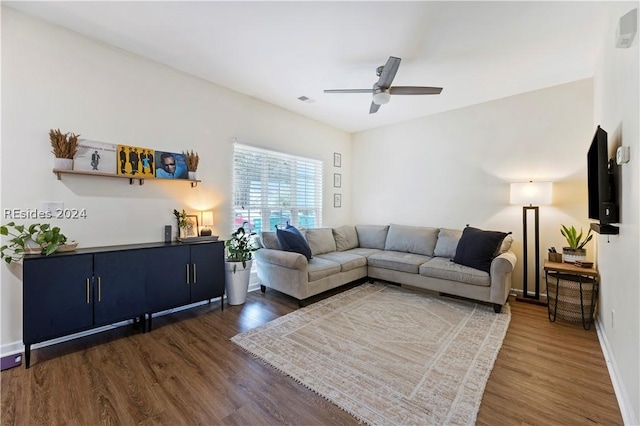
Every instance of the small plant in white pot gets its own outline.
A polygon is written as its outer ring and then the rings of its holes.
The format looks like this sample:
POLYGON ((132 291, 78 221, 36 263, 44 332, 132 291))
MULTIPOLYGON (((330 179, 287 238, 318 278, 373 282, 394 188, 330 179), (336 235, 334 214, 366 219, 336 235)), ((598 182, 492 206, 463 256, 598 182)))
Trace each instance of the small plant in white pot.
POLYGON ((246 231, 244 227, 239 227, 225 243, 226 254, 225 257, 225 270, 227 301, 229 305, 239 305, 245 302, 249 284, 251 267, 253 259, 253 252, 259 249, 255 245, 253 239, 254 234, 246 231))
POLYGON ((561 233, 566 239, 569 246, 563 248, 563 261, 566 263, 574 263, 577 261, 586 261, 586 249, 583 247, 591 240, 593 236, 590 228, 583 240, 583 232, 581 228, 579 234, 576 229, 572 226, 569 228, 561 224, 561 233))

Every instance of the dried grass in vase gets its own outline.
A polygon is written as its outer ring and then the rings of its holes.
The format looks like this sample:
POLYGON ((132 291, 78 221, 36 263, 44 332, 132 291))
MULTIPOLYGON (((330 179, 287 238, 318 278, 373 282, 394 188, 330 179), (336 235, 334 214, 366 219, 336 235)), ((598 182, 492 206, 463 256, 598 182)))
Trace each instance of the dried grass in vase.
POLYGON ((52 152, 56 158, 60 158, 73 159, 76 154, 78 147, 78 139, 80 135, 77 135, 73 133, 63 133, 58 129, 50 129, 49 135, 52 148, 52 152))
POLYGON ((189 172, 196 172, 199 164, 199 156, 197 152, 195 154, 193 150, 190 153, 189 151, 185 152, 183 150, 183 154, 185 157, 185 161, 189 172))

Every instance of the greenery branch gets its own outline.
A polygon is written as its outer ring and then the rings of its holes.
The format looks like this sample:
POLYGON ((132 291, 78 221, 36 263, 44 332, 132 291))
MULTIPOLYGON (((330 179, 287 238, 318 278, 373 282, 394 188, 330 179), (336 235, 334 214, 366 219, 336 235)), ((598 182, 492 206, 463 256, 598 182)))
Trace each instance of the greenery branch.
POLYGON ((0 235, 10 237, 7 243, 0 247, 0 258, 8 264, 19 261, 23 258, 26 253, 25 248, 29 239, 33 240, 41 249, 41 254, 47 256, 55 252, 59 246, 63 244, 67 241, 67 237, 61 233, 59 227, 52 227, 48 224, 40 224, 36 223, 29 226, 21 225, 16 225, 13 221, 0 227, 0 235))
POLYGON ((565 225, 561 225, 561 233, 566 239, 568 244, 571 249, 583 249, 586 244, 593 238, 592 231, 590 228, 583 241, 583 232, 581 227, 579 234, 576 229, 572 225, 569 229, 565 225))
MULTIPOLYGON (((240 227, 235 232, 231 234, 231 238, 225 241, 226 255, 226 262, 241 262, 245 269, 248 261, 252 260, 254 252, 258 250, 254 243, 253 238, 255 234, 246 232, 244 228, 240 227)), ((237 268, 237 264, 233 264, 233 273, 235 273, 237 268)))

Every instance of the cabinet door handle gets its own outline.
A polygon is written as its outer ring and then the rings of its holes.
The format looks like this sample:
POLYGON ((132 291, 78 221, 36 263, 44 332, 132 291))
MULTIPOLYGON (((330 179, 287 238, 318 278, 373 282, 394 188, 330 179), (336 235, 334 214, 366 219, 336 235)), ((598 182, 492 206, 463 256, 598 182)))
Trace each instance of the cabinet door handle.
POLYGON ((86 278, 86 303, 89 304, 90 302, 90 279, 88 278, 86 278))
POLYGON ((193 284, 196 284, 197 280, 197 274, 196 265, 197 264, 193 263, 193 284))
POLYGON ((190 283, 189 276, 190 275, 189 272, 189 264, 186 264, 186 283, 188 284, 190 283))
POLYGON ((98 276, 98 302, 102 301, 101 300, 101 278, 102 277, 98 276))

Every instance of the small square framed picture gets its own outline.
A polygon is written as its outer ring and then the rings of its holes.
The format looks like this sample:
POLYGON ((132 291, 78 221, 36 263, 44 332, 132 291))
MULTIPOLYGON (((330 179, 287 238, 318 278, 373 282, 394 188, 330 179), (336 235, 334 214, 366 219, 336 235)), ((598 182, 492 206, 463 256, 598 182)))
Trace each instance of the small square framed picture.
POLYGON ((334 157, 333 162, 334 167, 341 167, 341 154, 339 153, 334 153, 334 157))
POLYGON ((341 188, 341 174, 337 173, 334 173, 334 177, 333 186, 336 188, 341 188))
POLYGON ((341 206, 341 194, 339 193, 334 193, 334 208, 340 208, 341 206))

